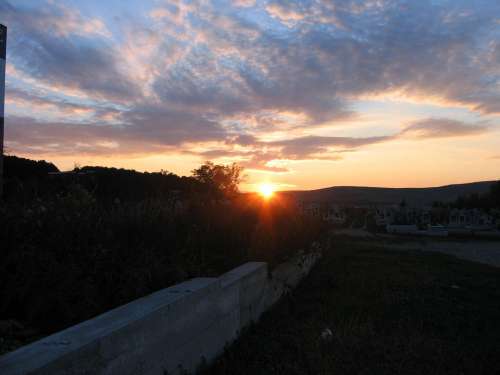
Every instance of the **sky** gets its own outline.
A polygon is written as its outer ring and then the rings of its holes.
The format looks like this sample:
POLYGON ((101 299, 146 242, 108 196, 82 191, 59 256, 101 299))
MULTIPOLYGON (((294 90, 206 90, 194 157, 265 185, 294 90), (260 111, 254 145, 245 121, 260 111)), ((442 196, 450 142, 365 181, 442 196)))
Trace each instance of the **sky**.
POLYGON ((5 118, 5 147, 9 154, 52 161, 63 171, 78 165, 102 165, 150 171, 167 170, 184 176, 208 159, 220 164, 237 163, 245 168, 244 190, 253 190, 260 182, 271 182, 281 189, 311 189, 337 185, 422 187, 500 178, 500 2, 495 0, 390 0, 284 1, 278 0, 188 1, 50 0, 44 1, 0 0, 0 22, 8 27, 5 118))

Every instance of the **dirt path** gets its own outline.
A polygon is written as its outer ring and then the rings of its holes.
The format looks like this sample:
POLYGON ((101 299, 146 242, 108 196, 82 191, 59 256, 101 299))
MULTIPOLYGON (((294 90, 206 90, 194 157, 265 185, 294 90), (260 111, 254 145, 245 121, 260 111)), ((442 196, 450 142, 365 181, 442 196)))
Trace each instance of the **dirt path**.
POLYGON ((426 237, 416 238, 410 238, 402 236, 388 235, 375 235, 361 229, 355 230, 340 230, 335 232, 336 235, 343 235, 366 241, 373 240, 373 243, 390 249, 403 250, 415 250, 439 252, 455 256, 462 259, 473 261, 490 265, 500 267, 500 241, 481 240, 473 239, 464 240, 448 239, 435 239, 426 237))
POLYGON ((459 258, 500 267, 500 242, 471 240, 467 241, 441 241, 425 240, 423 241, 411 241, 399 243, 388 243, 383 246, 400 250, 409 249, 417 249, 423 251, 430 251, 439 252, 455 256, 459 258))

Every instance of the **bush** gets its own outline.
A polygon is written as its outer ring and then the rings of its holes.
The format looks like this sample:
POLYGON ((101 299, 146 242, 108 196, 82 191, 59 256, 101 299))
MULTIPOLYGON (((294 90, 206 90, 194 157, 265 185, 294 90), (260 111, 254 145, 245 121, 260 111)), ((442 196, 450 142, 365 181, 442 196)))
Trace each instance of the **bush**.
POLYGON ((268 203, 252 195, 238 195, 232 200, 213 200, 202 194, 193 194, 187 200, 166 195, 158 198, 135 201, 107 200, 103 202, 81 184, 72 184, 51 198, 37 199, 29 204, 11 204, 0 206, 0 239, 3 250, 0 256, 0 320, 13 318, 38 329, 44 333, 50 333, 94 316, 124 303, 191 277, 202 276, 216 276, 248 260, 268 261, 272 266, 300 249, 305 249, 321 233, 321 225, 300 215, 292 204, 279 197, 268 203))

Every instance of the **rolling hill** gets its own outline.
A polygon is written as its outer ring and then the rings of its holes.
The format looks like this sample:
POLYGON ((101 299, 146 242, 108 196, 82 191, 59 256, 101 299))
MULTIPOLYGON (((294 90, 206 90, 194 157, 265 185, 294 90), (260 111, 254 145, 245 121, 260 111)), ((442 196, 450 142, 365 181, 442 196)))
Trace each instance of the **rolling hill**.
POLYGON ((344 186, 339 186, 307 191, 289 191, 283 193, 299 200, 307 202, 326 202, 350 205, 365 205, 376 204, 383 205, 398 204, 404 199, 409 205, 430 205, 436 201, 448 202, 453 201, 460 196, 484 193, 490 190, 490 186, 496 181, 484 181, 478 182, 423 188, 392 188, 370 187, 344 186))

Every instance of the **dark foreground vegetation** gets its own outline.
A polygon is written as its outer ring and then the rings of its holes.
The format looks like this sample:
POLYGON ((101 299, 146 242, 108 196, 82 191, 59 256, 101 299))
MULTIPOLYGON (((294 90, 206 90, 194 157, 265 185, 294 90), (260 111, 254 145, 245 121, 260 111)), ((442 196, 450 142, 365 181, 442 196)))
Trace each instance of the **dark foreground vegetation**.
POLYGON ((500 289, 500 269, 457 259, 443 254, 389 251, 375 247, 368 242, 355 242, 340 239, 335 241, 322 260, 291 295, 283 299, 270 311, 264 315, 260 323, 250 328, 211 368, 203 372, 207 374, 495 374, 500 373, 500 289))
POLYGON ((217 166, 209 163, 194 171, 193 177, 180 177, 170 173, 145 173, 107 168, 88 167, 75 169, 72 173, 57 174, 57 168, 51 164, 8 158, 5 164, 6 173, 5 200, 0 206, 0 327, 0 352, 9 350, 36 337, 62 329, 154 291, 193 277, 218 275, 248 260, 267 261, 273 265, 301 249, 305 249, 321 232, 321 224, 299 215, 293 204, 278 197, 268 203, 253 195, 236 193, 241 171, 237 166, 217 166))

